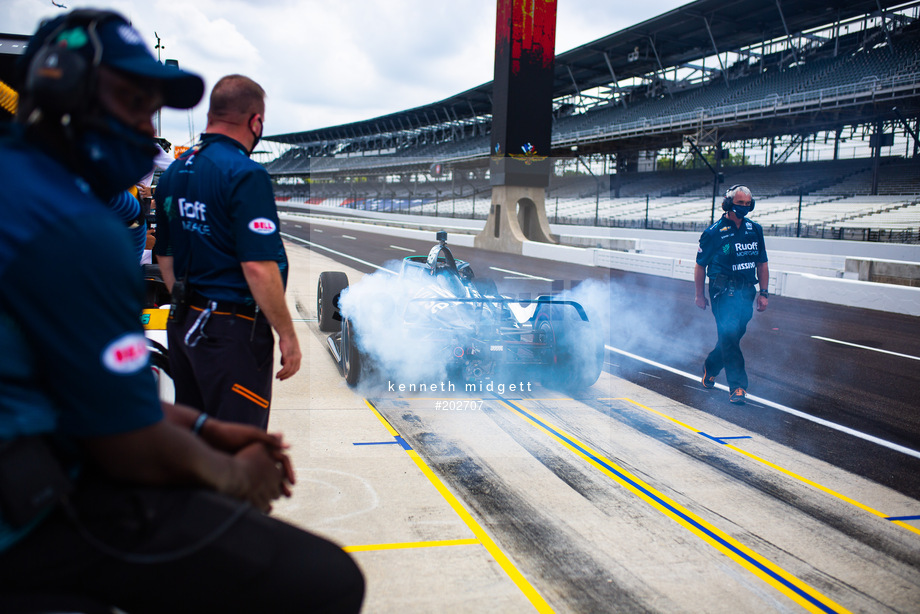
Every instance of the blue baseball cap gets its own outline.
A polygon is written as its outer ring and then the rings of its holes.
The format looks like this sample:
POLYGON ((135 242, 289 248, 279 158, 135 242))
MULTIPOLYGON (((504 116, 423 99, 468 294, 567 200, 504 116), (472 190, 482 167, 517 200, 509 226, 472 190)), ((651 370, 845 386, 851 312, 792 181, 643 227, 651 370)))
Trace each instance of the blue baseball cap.
POLYGON ((92 66, 97 64, 108 67, 128 76, 136 76, 158 82, 164 97, 164 106, 181 109, 194 107, 201 99, 204 92, 204 82, 198 75, 158 61, 144 42, 141 36, 124 17, 115 12, 86 9, 78 9, 48 22, 41 26, 30 41, 26 52, 20 60, 21 74, 25 74, 31 62, 43 47, 62 47, 78 53, 92 66))

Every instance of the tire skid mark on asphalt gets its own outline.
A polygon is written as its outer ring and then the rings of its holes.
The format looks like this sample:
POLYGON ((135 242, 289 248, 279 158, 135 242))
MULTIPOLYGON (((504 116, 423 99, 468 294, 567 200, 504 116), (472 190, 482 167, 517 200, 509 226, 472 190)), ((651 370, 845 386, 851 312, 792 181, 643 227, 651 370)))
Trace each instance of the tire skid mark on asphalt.
POLYGON ((916 534, 920 536, 920 529, 906 523, 899 517, 884 513, 823 485, 736 446, 719 440, 728 438, 715 438, 694 427, 680 421, 666 414, 628 398, 616 397, 605 398, 597 398, 598 401, 619 401, 628 403, 680 426, 685 429, 746 457, 769 468, 837 499, 916 534))
POLYGON ((696 515, 651 486, 559 428, 532 414, 515 403, 495 395, 502 404, 525 421, 554 439, 657 510, 673 520, 809 611, 814 612, 849 612, 845 608, 717 528, 696 515))
MULTIPOLYGON (((483 525, 490 529, 503 544, 508 544, 519 564, 528 566, 540 580, 544 592, 551 592, 572 611, 607 611, 614 602, 623 611, 640 613, 656 611, 646 605, 653 597, 612 577, 609 568, 596 558, 596 544, 585 540, 582 534, 561 529, 558 517, 547 515, 542 502, 531 500, 531 492, 518 493, 488 461, 466 450, 462 441, 444 437, 412 409, 413 403, 434 400, 428 397, 411 396, 394 398, 373 398, 373 402, 380 403, 380 412, 401 411, 402 433, 419 451, 434 472, 441 477, 454 492, 458 493, 483 525), (594 581, 605 577, 607 581, 594 581)), ((483 408, 493 421, 499 416, 506 425, 498 427, 507 432, 507 425, 515 424, 516 433, 512 436, 517 445, 522 445, 517 435, 529 432, 517 425, 515 418, 483 408)), ((524 446, 545 467, 546 462, 524 446)), ((562 478, 572 489, 579 490, 568 480, 562 478)), ((577 459, 572 459, 571 467, 576 467, 577 459)), ((584 468, 585 475, 590 475, 590 468, 584 468)), ((538 441, 539 434, 534 433, 533 441, 538 441)), ((558 468, 552 468, 553 473, 558 476, 558 468)), ((551 454, 547 445, 546 454, 551 454)))
MULTIPOLYGON (((592 395, 592 398, 569 399, 555 398, 554 403, 567 400, 591 407, 603 415, 662 443, 698 462, 702 463, 734 480, 745 484, 770 497, 774 498, 831 528, 912 567, 920 567, 920 554, 914 541, 900 539, 893 534, 887 540, 854 524, 854 518, 847 514, 837 513, 823 502, 810 503, 808 499, 799 496, 781 481, 768 479, 770 472, 776 471, 768 464, 761 464, 768 471, 762 476, 732 459, 747 456, 744 452, 738 456, 710 454, 706 451, 728 447, 717 442, 727 437, 712 437, 666 414, 657 414, 682 427, 689 437, 679 437, 682 431, 670 429, 649 420, 657 412, 648 412, 645 407, 628 399, 592 395)), ((917 534, 917 528, 905 523, 920 520, 918 515, 888 516, 873 514, 874 519, 880 518, 917 534)), ((544 405, 540 411, 550 419, 565 420, 562 414, 544 405)), ((802 481, 794 481, 808 489, 813 488, 802 481)), ((914 509, 908 504, 904 510, 914 509)), ((525 399, 531 402, 537 399, 525 399)))

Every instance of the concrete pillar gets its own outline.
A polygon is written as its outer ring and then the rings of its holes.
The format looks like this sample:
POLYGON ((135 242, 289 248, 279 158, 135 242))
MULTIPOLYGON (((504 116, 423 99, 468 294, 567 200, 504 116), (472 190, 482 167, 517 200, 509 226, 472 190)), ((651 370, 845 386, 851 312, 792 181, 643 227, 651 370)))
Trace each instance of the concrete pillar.
POLYGON ((551 234, 545 208, 545 188, 539 187, 502 185, 492 187, 492 202, 488 219, 481 233, 474 238, 474 247, 495 251, 521 254, 525 240, 548 243, 558 243, 558 239, 551 234))

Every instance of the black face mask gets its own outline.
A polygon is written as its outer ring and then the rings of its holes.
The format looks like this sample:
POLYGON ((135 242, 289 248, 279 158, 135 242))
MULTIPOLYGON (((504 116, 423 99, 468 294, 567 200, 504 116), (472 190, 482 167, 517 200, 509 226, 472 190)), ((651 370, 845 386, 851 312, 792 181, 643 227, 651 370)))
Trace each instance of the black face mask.
POLYGON ((259 114, 253 114, 248 122, 250 127, 251 132, 255 138, 250 151, 250 156, 254 152, 257 145, 260 142, 264 128, 263 121, 260 117, 259 124, 260 122, 260 130, 257 135, 251 128, 252 121, 257 117, 259 117, 259 114))
POLYGON ((743 219, 747 214, 751 212, 752 208, 747 206, 733 205, 732 210, 739 219, 743 219))
POLYGON ((154 138, 136 131, 107 114, 99 118, 86 121, 81 135, 78 140, 78 147, 81 154, 81 173, 99 198, 106 201, 119 192, 127 189, 134 185, 152 169, 154 157, 157 151, 154 138))

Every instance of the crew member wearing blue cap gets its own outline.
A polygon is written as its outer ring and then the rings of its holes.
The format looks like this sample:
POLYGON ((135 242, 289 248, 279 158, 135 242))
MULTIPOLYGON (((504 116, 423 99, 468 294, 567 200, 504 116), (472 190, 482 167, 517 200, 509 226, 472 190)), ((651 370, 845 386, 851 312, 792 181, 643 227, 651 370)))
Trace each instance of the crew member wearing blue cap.
POLYGON ((123 16, 105 11, 77 10, 41 26, 21 60, 17 84, 22 97, 16 122, 0 136, 0 369, 0 612, 110 611, 113 606, 129 612, 261 612, 358 611, 363 597, 363 577, 350 557, 334 544, 263 514, 273 500, 289 494, 294 472, 280 438, 253 427, 220 421, 190 408, 159 402, 139 319, 143 298, 142 281, 128 230, 106 203, 149 171, 154 151, 151 117, 161 105, 189 109, 201 99, 204 84, 198 76, 159 64, 123 16))
POLYGON ((745 403, 748 380, 740 342, 752 317, 755 298, 758 312, 766 310, 768 303, 769 268, 762 227, 746 217, 754 208, 755 203, 749 187, 735 184, 726 191, 722 204, 724 213, 721 219, 703 232, 700 238, 694 275, 696 305, 703 310, 711 303, 717 326, 718 342, 705 360, 702 381, 704 388, 714 388, 716 377, 724 368, 730 393, 729 400, 736 405, 745 403), (709 301, 705 295, 705 279, 709 278, 709 301), (754 288, 759 283, 759 294, 754 288))

